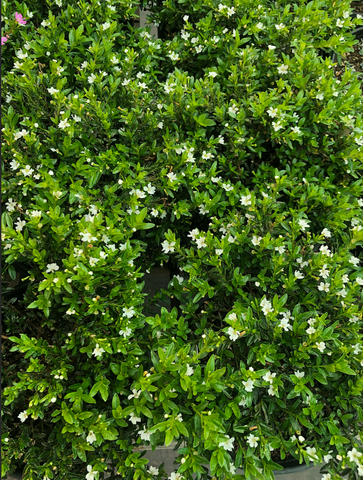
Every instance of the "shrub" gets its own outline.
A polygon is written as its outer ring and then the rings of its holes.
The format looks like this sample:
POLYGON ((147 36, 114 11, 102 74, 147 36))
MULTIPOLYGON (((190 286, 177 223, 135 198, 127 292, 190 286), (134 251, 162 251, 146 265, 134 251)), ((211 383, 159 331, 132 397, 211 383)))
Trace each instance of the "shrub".
POLYGON ((102 478, 115 470, 128 479, 162 477, 162 470, 149 469, 140 452, 133 452, 134 444, 167 445, 177 438, 181 464, 176 477, 208 479, 207 464, 216 477, 233 477, 235 468, 243 467, 246 478, 272 479, 280 460, 291 456, 301 461, 327 462, 326 472, 337 478, 351 468, 350 478, 361 474, 362 371, 363 359, 361 335, 363 270, 356 250, 362 243, 362 114, 360 85, 356 73, 348 69, 338 82, 333 76, 332 61, 322 56, 321 48, 346 53, 355 41, 349 31, 359 20, 349 18, 349 2, 340 2, 338 11, 327 1, 291 6, 263 0, 258 6, 249 1, 220 8, 218 2, 183 3, 183 18, 171 2, 154 9, 155 18, 170 23, 171 39, 153 40, 146 30, 129 27, 138 4, 113 0, 106 2, 5 3, 5 33, 10 32, 2 50, 5 72, 3 83, 3 195, 2 234, 5 271, 13 280, 20 265, 27 271, 25 296, 5 302, 2 477, 24 461, 24 478, 102 478), (179 270, 166 291, 145 300, 143 277, 152 267, 171 261, 179 270), (152 315, 150 305, 168 297, 178 298, 179 307, 152 315), (25 26, 14 20, 15 12, 23 14, 25 26))

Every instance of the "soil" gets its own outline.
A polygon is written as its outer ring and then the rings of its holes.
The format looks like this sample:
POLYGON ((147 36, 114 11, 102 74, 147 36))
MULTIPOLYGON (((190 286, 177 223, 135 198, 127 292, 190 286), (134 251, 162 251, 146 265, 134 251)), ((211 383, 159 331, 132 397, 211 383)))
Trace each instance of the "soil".
POLYGON ((361 0, 357 1, 353 1, 351 4, 351 8, 353 8, 353 11, 358 13, 362 13, 363 15, 363 1, 361 0))
MULTIPOLYGON (((337 64, 334 68, 335 77, 340 80, 343 74, 346 67, 351 67, 355 71, 359 73, 360 75, 359 79, 363 82, 363 37, 360 37, 358 43, 353 46, 353 51, 342 55, 341 65, 337 64)), ((363 0, 359 0, 351 3, 354 13, 358 13, 363 14, 363 0)), ((363 84, 362 82, 361 87, 363 93, 363 84)), ((333 61, 336 62, 336 60, 333 61)))

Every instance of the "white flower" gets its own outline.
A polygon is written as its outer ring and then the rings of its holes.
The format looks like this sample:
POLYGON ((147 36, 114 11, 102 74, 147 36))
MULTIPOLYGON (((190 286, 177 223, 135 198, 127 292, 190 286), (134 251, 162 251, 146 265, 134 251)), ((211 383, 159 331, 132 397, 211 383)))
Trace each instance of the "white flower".
POLYGON ((253 236, 252 241, 253 245, 255 246, 259 245, 262 239, 262 237, 253 236))
POLYGON ((165 254, 166 254, 170 252, 174 252, 175 251, 174 244, 175 246, 175 242, 170 242, 170 243, 166 240, 160 245, 162 245, 162 249, 165 254))
POLYGON ((55 263, 50 263, 52 264, 48 264, 47 267, 46 273, 52 273, 58 270, 59 270, 59 266, 55 263))
POLYGON ((135 399, 139 398, 140 394, 141 394, 141 390, 139 390, 133 389, 132 391, 133 393, 128 396, 128 399, 137 398, 135 399))
POLYGON ((288 319, 286 318, 284 318, 280 320, 280 322, 279 327, 283 328, 286 331, 292 330, 293 328, 290 324, 288 319))
POLYGON ((298 222, 302 230, 304 231, 306 230, 304 229, 309 227, 309 225, 308 221, 307 221, 303 219, 299 219, 299 221, 298 222))
POLYGON ((322 235, 329 238, 331 237, 331 233, 327 228, 323 228, 325 229, 321 232, 321 236, 322 235))
POLYGON ((70 126, 69 121, 68 123, 68 119, 67 119, 60 121, 58 127, 59 125, 59 128, 63 129, 70 126))
POLYGON ((174 418, 180 422, 183 422, 182 414, 180 413, 174 418))
POLYGON ((122 328, 119 332, 119 335, 124 336, 124 338, 127 338, 132 332, 132 330, 128 327, 126 327, 126 330, 122 330, 122 328))
POLYGON ((251 205, 251 194, 246 195, 248 196, 242 196, 240 200, 241 204, 245 206, 251 205))
POLYGON ((6 204, 6 209, 10 212, 14 211, 17 204, 16 202, 11 199, 13 198, 9 198, 8 202, 6 204))
POLYGON ((266 381, 271 383, 271 384, 273 383, 273 379, 276 377, 276 373, 273 373, 269 372, 265 374, 262 378, 266 381))
POLYGON ((344 299, 347 295, 347 291, 344 289, 340 290, 342 291, 337 292, 337 294, 340 298, 341 295, 344 299))
POLYGON ((285 28, 285 25, 281 23, 282 24, 279 24, 275 26, 277 30, 281 30, 281 29, 285 28))
POLYGON ((209 74, 209 76, 214 78, 218 75, 217 72, 212 71, 210 72, 209 72, 208 76, 209 74))
POLYGON ((338 19, 336 23, 337 26, 339 27, 343 27, 344 25, 344 21, 339 19, 338 19))
POLYGON ((200 205, 199 209, 199 213, 204 215, 210 212, 208 211, 210 210, 207 210, 205 205, 203 204, 201 205, 200 205))
POLYGON ((290 441, 295 442, 297 439, 298 438, 294 435, 290 437, 290 441))
POLYGON ((312 458, 318 459, 318 458, 315 452, 316 452, 316 448, 314 447, 308 447, 307 446, 306 451, 312 458))
POLYGON ((305 438, 304 437, 300 435, 298 438, 298 439, 300 442, 304 442, 305 440, 305 438))
POLYGON ((325 347, 325 342, 317 342, 316 345, 320 351, 321 352, 323 353, 324 349, 325 351, 326 345, 325 347))
POLYGON ((23 129, 20 131, 15 133, 14 135, 14 139, 16 140, 29 134, 29 132, 24 129, 23 129))
POLYGON ((47 89, 50 94, 52 95, 56 93, 59 93, 59 90, 56 89, 52 87, 47 89))
POLYGON ((317 330, 313 327, 311 325, 306 331, 306 333, 310 335, 311 334, 315 333, 316 331, 317 330))
POLYGON ((98 262, 101 260, 96 258, 90 257, 89 261, 90 265, 91 266, 95 266, 97 262, 98 262))
POLYGON ((194 371, 194 369, 187 364, 187 370, 185 374, 186 376, 190 376, 193 375, 194 371))
POLYGON ((157 127, 161 129, 162 127, 163 129, 163 122, 159 122, 157 125, 157 127))
POLYGON ((355 348, 353 352, 356 356, 357 355, 361 352, 362 349, 361 345, 357 344, 353 345, 354 349, 355 348))
POLYGON ((284 65, 282 65, 277 69, 280 74, 286 74, 288 71, 289 66, 288 68, 288 66, 283 64, 284 65))
POLYGON ((18 416, 18 417, 21 421, 23 423, 28 417, 29 416, 27 412, 25 411, 21 412, 18 416))
POLYGON ((87 466, 87 471, 89 472, 86 476, 86 480, 94 480, 95 475, 99 472, 98 471, 94 471, 92 470, 92 466, 90 465, 87 466))
POLYGON ((325 283, 321 282, 318 286, 318 290, 321 291, 329 292, 330 285, 327 283, 325 283))
POLYGON ((19 162, 15 161, 17 160, 12 160, 10 163, 11 168, 12 170, 16 170, 19 166, 20 165, 19 162))
POLYGON ((328 265, 324 264, 322 269, 321 269, 319 273, 321 274, 319 276, 323 277, 324 279, 328 277, 329 277, 329 272, 326 268, 327 266, 328 265))
POLYGON ((110 26, 111 24, 108 22, 106 22, 102 24, 102 26, 103 30, 107 30, 110 26))
POLYGON ((294 273, 294 276, 297 278, 295 279, 300 279, 304 278, 304 275, 299 271, 297 269, 294 273))
POLYGON ((355 266, 358 266, 359 262, 360 264, 360 259, 356 258, 358 257, 352 256, 351 257, 349 261, 351 263, 355 266))
POLYGON ((285 251, 285 246, 278 246, 280 247, 275 247, 275 251, 277 251, 281 254, 283 254, 285 251))
POLYGON ((181 37, 185 40, 189 40, 187 39, 191 36, 190 35, 189 33, 184 31, 183 29, 181 32, 181 37))
POLYGON ((330 256, 331 253, 328 247, 329 246, 324 245, 320 246, 320 247, 319 251, 324 255, 330 256))
POLYGON ((242 398, 238 405, 241 406, 246 406, 246 397, 244 396, 242 396, 242 398))
POLYGON ((227 436, 227 439, 219 443, 218 447, 222 447, 227 451, 231 451, 233 450, 233 446, 235 438, 234 437, 230 438, 231 437, 227 436))
POLYGON ((297 126, 296 126, 292 128, 292 132, 297 133, 297 134, 301 133, 301 129, 297 126))
POLYGON ((268 49, 271 50, 277 49, 276 48, 276 46, 272 45, 268 45, 268 49))
POLYGON ((260 23, 256 24, 256 28, 260 30, 264 29, 265 27, 263 23, 259 22, 260 23))
POLYGON ((29 166, 31 165, 26 165, 26 167, 25 168, 21 170, 21 173, 25 176, 31 176, 34 170, 29 166))
POLYGON ((257 440, 258 442, 259 438, 260 437, 256 437, 251 433, 247 438, 246 440, 249 445, 251 448, 259 446, 258 445, 257 440))
POLYGON ((324 474, 321 480, 331 480, 331 474, 329 473, 325 474, 324 474))
POLYGON ((139 82, 138 85, 139 87, 144 89, 148 87, 147 86, 144 82, 139 82))
POLYGON ((93 72, 89 77, 88 75, 88 79, 87 77, 89 83, 91 84, 96 80, 96 76, 93 72))
POLYGON ((201 237, 197 239, 196 238, 197 248, 199 249, 203 247, 206 247, 207 245, 205 241, 206 240, 205 237, 201 237))
POLYGON ((87 442, 91 444, 96 441, 96 437, 92 430, 90 430, 88 435, 86 439, 87 442))
POLYGON ((169 179, 172 182, 176 180, 177 178, 176 174, 172 172, 171 172, 166 175, 169 179))
POLYGON ((240 332, 236 330, 231 327, 229 327, 227 332, 229 336, 230 340, 234 341, 238 339, 240 334, 240 332))
POLYGON ((92 351, 92 355, 98 356, 102 356, 102 353, 106 351, 102 348, 99 348, 99 344, 96 344, 96 346, 93 352, 92 351))
POLYGON ((260 305, 264 314, 265 315, 266 315, 274 310, 273 309, 271 303, 265 299, 261 301, 260 305))
POLYGON ((233 7, 229 8, 227 10, 227 16, 229 17, 235 13, 235 8, 233 7))
MULTIPOLYGON (((155 467, 151 466, 150 466, 149 470, 146 471, 152 475, 159 475, 159 469, 155 467)), ((142 436, 141 438, 143 439, 142 436)))
POLYGON ((199 234, 199 230, 197 229, 193 229, 192 232, 191 230, 187 236, 193 238, 191 239, 195 241, 196 240, 196 236, 199 234))
POLYGON ((363 285, 363 278, 359 277, 358 277, 355 279, 357 284, 359 285, 363 285))
POLYGON ((324 462, 327 463, 333 458, 332 455, 328 454, 323 457, 324 458, 324 462))
POLYGON ((246 381, 242 381, 242 382, 244 386, 246 391, 251 393, 254 387, 254 381, 250 378, 246 381))
POLYGON ((218 256, 223 254, 223 249, 216 249, 215 252, 217 256, 218 254, 218 256))
POLYGON ((129 416, 130 416, 130 421, 135 425, 137 424, 135 423, 141 422, 141 418, 137 417, 133 411, 129 416))
POLYGON ((135 311, 133 307, 127 308, 129 307, 124 307, 123 310, 124 314, 127 318, 131 318, 135 315, 135 311))
POLYGON ((305 376, 305 372, 295 371, 294 374, 297 378, 303 378, 305 376))
POLYGON ((283 128, 283 127, 280 121, 276 122, 272 122, 272 125, 275 131, 277 131, 282 128, 283 128))

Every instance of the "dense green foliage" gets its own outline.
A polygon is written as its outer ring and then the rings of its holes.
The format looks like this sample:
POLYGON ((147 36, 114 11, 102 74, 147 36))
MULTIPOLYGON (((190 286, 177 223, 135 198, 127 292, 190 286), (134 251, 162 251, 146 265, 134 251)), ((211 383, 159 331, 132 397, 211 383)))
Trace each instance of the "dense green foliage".
POLYGON ((163 35, 154 40, 145 28, 132 27, 138 2, 83 0, 31 1, 27 3, 2 1, 5 42, 2 48, 2 160, 3 336, 2 477, 23 464, 25 479, 100 479, 116 470, 127 479, 163 478, 163 472, 150 467, 134 445, 167 445, 178 439, 180 467, 170 480, 200 478, 272 479, 279 461, 287 456, 316 464, 326 461, 325 480, 363 476, 363 416, 362 267, 359 253, 363 240, 363 136, 362 99, 358 74, 348 69, 339 83, 334 77, 329 53, 349 51, 355 41, 350 31, 362 20, 350 18, 350 1, 281 2, 242 0, 224 4, 210 0, 165 2, 150 7, 163 35), (169 262, 179 271, 166 290, 149 299, 143 292, 145 275, 155 266, 169 262), (154 314, 151 307, 168 298, 178 299, 179 307, 154 314), (4 287, 21 272, 21 287, 4 287), (14 13, 21 14, 26 24, 18 23, 14 13))

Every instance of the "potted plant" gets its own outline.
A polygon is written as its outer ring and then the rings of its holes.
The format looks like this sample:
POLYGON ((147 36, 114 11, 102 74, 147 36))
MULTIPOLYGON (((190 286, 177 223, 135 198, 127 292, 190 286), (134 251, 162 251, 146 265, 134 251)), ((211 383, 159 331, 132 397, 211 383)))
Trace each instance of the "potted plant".
MULTIPOLYGON (((361 433, 362 412, 361 260, 350 252, 362 242, 362 143, 361 92, 357 74, 348 68, 337 83, 330 59, 322 59, 318 49, 335 45, 337 35, 348 31, 352 24, 349 14, 341 26, 342 12, 349 11, 349 2, 340 2, 339 9, 311 4, 290 9, 265 1, 238 5, 183 2, 182 29, 170 39, 151 39, 147 29, 129 29, 120 20, 132 17, 137 6, 112 1, 105 3, 56 2, 39 24, 33 23, 27 6, 7 2, 5 33, 12 29, 2 51, 8 65, 3 84, 3 151, 4 173, 2 231, 4 266, 20 261, 29 266, 27 292, 13 313, 7 313, 3 329, 6 370, 3 387, 2 476, 25 463, 23 478, 117 478, 164 478, 134 446, 145 445, 155 449, 176 440, 181 465, 170 480, 199 478, 273 479, 282 462, 294 459, 302 465, 325 463, 325 480, 363 474, 361 433), (169 262, 176 271, 168 287, 156 293, 156 301, 178 300, 179 305, 156 314, 145 304, 144 277, 152 267, 169 262), (28 312, 37 312, 38 325, 29 320, 28 312), (352 134, 341 135, 348 124, 352 134), (18 22, 20 12, 26 24, 18 22)), ((178 6, 166 2, 160 14, 170 19, 178 6)), ((354 39, 348 36, 336 48, 343 53, 348 51, 354 39)))

